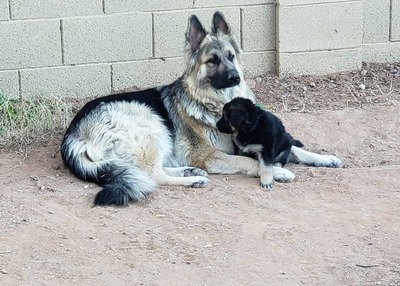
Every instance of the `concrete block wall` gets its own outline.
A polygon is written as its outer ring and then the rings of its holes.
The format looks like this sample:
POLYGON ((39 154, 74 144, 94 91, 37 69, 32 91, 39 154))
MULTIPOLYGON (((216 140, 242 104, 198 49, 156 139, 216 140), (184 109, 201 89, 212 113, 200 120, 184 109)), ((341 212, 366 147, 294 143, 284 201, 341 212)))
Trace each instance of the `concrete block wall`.
POLYGON ((364 30, 364 39, 362 47, 362 57, 363 61, 372 62, 370 61, 389 62, 400 61, 400 0, 363 0, 364 30))
POLYGON ((362 26, 363 28, 362 7, 362 1, 338 1, 334 2, 326 0, 304 0, 298 1, 284 0, 280 0, 278 11, 278 24, 279 40, 277 48, 278 52, 278 65, 280 74, 321 74, 334 72, 338 70, 346 70, 357 69, 361 64, 362 26))
POLYGON ((400 0, 300 0, 296 1, 288 0, 278 0, 277 17, 277 31, 278 35, 277 48, 277 68, 280 75, 287 74, 323 74, 360 68, 363 62, 391 62, 400 61, 400 0))
POLYGON ((26 98, 45 95, 80 97, 105 95, 118 90, 134 86, 142 88, 169 83, 181 75, 184 67, 183 57, 184 35, 190 14, 196 14, 207 28, 210 28, 211 18, 216 9, 222 11, 230 23, 245 53, 244 61, 248 64, 247 75, 252 76, 275 70, 275 0, 233 0, 229 1, 189 0, 156 1, 120 0, 72 0, 68 1, 56 0, 0 0, 0 94, 14 98, 26 98), (241 31, 247 31, 244 37, 241 31))
POLYGON ((187 27, 187 18, 195 13, 209 30, 212 16, 216 9, 222 11, 231 25, 244 53, 243 61, 246 76, 255 76, 274 71, 284 74, 319 74, 359 68, 362 61, 400 61, 400 0, 213 0, 173 0, 169 1, 107 0, 64 1, 60 0, 0 0, 0 93, 13 98, 27 98, 44 95, 83 97, 104 95, 122 89, 134 86, 142 88, 169 83, 181 75, 184 66, 183 59, 184 33, 187 27))

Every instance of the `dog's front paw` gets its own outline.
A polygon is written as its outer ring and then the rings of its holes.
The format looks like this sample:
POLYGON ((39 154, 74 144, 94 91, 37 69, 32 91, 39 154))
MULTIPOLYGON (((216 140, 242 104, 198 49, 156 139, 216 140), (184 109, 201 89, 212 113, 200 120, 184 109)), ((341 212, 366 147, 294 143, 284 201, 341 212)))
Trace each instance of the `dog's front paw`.
POLYGON ((204 187, 208 184, 209 180, 208 178, 200 176, 196 177, 193 177, 194 180, 191 186, 191 187, 195 188, 199 188, 204 187))
POLYGON ((314 166, 317 167, 323 167, 334 168, 338 168, 342 166, 343 164, 341 160, 337 157, 332 155, 321 155, 320 159, 315 162, 314 166))
POLYGON ((261 181, 260 184, 262 188, 269 190, 271 190, 273 186, 273 181, 269 181, 265 182, 261 181))
POLYGON ((201 176, 203 177, 208 176, 207 172, 205 170, 198 168, 192 167, 194 168, 189 168, 185 170, 184 171, 184 177, 201 176))

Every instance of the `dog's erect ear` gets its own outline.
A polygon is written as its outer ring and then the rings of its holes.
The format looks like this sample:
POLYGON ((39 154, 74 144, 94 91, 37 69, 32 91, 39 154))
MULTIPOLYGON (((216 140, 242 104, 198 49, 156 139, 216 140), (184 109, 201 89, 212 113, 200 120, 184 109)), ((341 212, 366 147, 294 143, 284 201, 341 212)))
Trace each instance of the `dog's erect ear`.
POLYGON ((199 48, 200 44, 206 35, 206 32, 202 25, 198 19, 195 15, 192 15, 189 19, 189 23, 188 28, 186 34, 186 39, 191 49, 191 51, 195 51, 199 48))
POLYGON ((229 25, 226 21, 222 13, 218 11, 214 13, 212 23, 212 31, 215 35, 216 34, 219 32, 229 35, 231 33, 231 29, 229 25))

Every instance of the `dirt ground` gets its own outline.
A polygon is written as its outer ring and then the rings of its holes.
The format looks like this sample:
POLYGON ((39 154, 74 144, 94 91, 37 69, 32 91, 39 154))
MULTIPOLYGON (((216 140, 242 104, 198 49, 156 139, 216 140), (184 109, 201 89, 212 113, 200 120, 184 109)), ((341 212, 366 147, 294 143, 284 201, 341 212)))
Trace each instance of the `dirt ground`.
POLYGON ((92 207, 93 198, 100 187, 76 179, 63 167, 58 151, 61 135, 55 135, 51 141, 34 144, 27 153, 13 150, 2 150, 0 154, 0 285, 274 285, 400 285, 400 64, 384 65, 364 65, 361 71, 331 75, 324 77, 288 77, 279 79, 272 75, 248 80, 260 101, 281 117, 289 132, 304 143, 307 150, 338 155, 345 163, 342 169, 316 168, 297 165, 286 166, 298 177, 291 183, 276 183, 272 192, 260 188, 258 179, 235 175, 230 176, 212 175, 210 184, 204 188, 161 187, 143 204, 133 204, 126 208, 104 207, 92 207))

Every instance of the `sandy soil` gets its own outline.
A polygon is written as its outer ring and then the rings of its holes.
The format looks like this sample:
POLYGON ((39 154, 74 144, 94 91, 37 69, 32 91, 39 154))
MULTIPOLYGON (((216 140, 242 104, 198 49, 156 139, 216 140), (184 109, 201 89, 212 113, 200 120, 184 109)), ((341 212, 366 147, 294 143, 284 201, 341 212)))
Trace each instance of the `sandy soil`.
POLYGON ((277 78, 271 75, 250 80, 260 100, 279 115, 290 133, 305 143, 307 149, 321 153, 335 154, 344 160, 345 166, 339 169, 315 168, 297 165, 286 166, 298 176, 292 183, 276 183, 273 191, 266 191, 259 187, 259 179, 240 176, 211 176, 211 184, 201 189, 174 187, 161 187, 145 203, 124 208, 106 207, 92 207, 93 197, 100 188, 76 179, 63 167, 58 151, 61 136, 54 136, 53 140, 31 146, 28 156, 12 150, 2 150, 0 154, 0 285, 270 285, 400 285, 400 65, 365 66, 362 71, 333 75, 326 77, 277 78))

